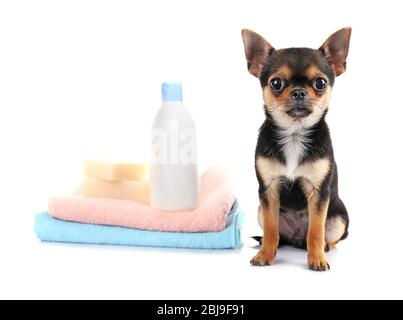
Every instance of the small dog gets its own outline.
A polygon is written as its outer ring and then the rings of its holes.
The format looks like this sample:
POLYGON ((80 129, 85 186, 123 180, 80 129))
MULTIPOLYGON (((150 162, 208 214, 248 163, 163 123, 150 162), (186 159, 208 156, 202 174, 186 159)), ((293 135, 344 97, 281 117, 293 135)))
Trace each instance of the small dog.
POLYGON ((330 36, 319 49, 301 48, 292 48, 276 50, 261 36, 251 30, 242 30, 248 69, 250 73, 259 79, 263 90, 265 120, 260 129, 255 156, 255 165, 259 188, 260 207, 258 217, 259 223, 263 230, 263 238, 260 238, 261 247, 257 255, 251 260, 251 264, 258 266, 270 265, 274 263, 278 246, 284 244, 308 250, 308 264, 310 269, 317 271, 325 271, 330 269, 324 251, 334 248, 337 243, 347 237, 349 222, 347 210, 338 195, 338 174, 328 127, 325 119, 335 78, 345 72, 352 28, 344 28, 330 36))

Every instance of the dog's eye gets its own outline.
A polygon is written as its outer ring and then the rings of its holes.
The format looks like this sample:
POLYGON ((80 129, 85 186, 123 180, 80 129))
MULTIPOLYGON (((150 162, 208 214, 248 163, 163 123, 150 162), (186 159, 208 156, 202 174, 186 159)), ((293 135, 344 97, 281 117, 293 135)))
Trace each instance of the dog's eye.
POLYGON ((270 85, 273 90, 278 92, 284 89, 285 83, 284 79, 280 78, 275 78, 270 81, 270 85))
POLYGON ((316 90, 321 91, 325 90, 327 86, 327 82, 326 79, 320 77, 313 80, 313 85, 316 90))

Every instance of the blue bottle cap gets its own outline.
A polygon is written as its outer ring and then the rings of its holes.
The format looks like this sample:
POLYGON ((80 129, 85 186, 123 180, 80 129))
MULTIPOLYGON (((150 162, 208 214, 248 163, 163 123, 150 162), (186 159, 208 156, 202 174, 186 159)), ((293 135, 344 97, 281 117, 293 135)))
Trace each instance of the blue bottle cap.
POLYGON ((165 102, 181 102, 182 100, 182 86, 180 82, 164 82, 161 87, 162 91, 162 101, 165 102))

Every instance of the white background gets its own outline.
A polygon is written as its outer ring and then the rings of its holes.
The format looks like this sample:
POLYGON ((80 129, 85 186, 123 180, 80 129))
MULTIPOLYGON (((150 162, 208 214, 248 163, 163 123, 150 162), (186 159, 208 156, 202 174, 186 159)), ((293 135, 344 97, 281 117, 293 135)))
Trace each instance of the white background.
POLYGON ((0 163, 0 298, 197 298, 201 299, 338 298, 402 298, 402 232, 403 214, 401 205, 402 70, 401 14, 400 1, 214 1, 0 1, 0 163), (227 252, 207 252, 137 248, 47 244, 38 243, 33 232, 34 214, 46 210, 48 197, 57 194, 70 194, 80 182, 82 161, 87 158, 108 158, 120 160, 147 160, 151 122, 160 105, 160 82, 173 79, 183 81, 185 103, 191 111, 198 127, 200 172, 213 165, 222 165, 232 172, 239 200, 246 213, 245 237, 262 234, 256 223, 257 185, 254 173, 254 151, 258 129, 263 120, 261 93, 258 81, 247 73, 240 30, 246 27, 261 33, 276 47, 299 46, 319 47, 331 33, 345 26, 353 26, 353 33, 347 73, 337 79, 328 119, 339 167, 340 193, 351 214, 351 237, 330 254, 331 272, 318 274, 306 270, 306 252, 292 249, 280 249, 277 263, 274 267, 254 268, 249 266, 249 259, 257 252, 248 239, 243 250, 227 252))

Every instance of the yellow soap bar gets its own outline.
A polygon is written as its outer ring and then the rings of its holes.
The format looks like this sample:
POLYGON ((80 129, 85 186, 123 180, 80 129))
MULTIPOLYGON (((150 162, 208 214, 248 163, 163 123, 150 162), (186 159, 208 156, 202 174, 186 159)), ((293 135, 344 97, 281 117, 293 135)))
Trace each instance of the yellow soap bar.
POLYGON ((134 201, 148 205, 150 204, 150 193, 149 182, 143 181, 130 180, 122 181, 108 181, 100 179, 88 177, 84 177, 81 185, 75 193, 77 195, 88 197, 105 198, 117 199, 134 201))
POLYGON ((89 160, 84 162, 84 175, 88 177, 100 179, 108 181, 115 181, 138 180, 147 181, 148 177, 149 170, 147 164, 137 163, 111 163, 99 161, 89 160))

